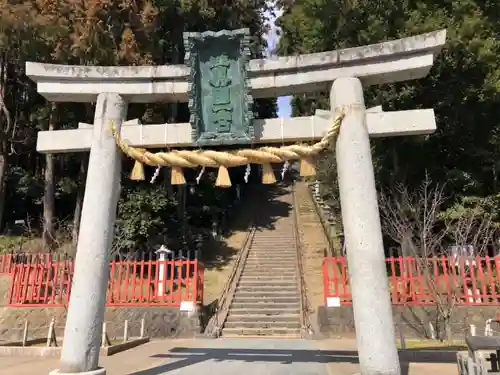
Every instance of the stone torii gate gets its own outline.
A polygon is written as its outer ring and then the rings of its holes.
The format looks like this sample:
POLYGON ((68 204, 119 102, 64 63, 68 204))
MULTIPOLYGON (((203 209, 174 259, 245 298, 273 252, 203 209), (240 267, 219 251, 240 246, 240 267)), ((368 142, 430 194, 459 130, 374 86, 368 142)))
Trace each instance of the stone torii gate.
MULTIPOLYGON (((348 257, 361 375, 400 375, 400 367, 396 346, 377 199, 369 138, 432 133, 436 128, 433 109, 392 112, 384 112, 378 107, 366 111, 363 96, 363 86, 417 79, 427 75, 437 54, 445 43, 446 31, 441 31, 368 46, 304 55, 247 61, 246 89, 256 98, 273 97, 330 90, 331 111, 317 111, 315 116, 281 119, 249 120, 252 124, 252 143, 271 144, 320 139, 331 126, 333 113, 336 109, 348 107, 336 144, 336 151, 343 223, 348 257)), ((38 92, 51 102, 96 102, 94 125, 80 123, 78 129, 39 132, 37 150, 43 153, 82 152, 90 151, 90 155, 72 290, 65 331, 59 370, 54 370, 52 374, 105 374, 105 369, 97 367, 109 269, 108 262, 120 185, 121 155, 108 124, 112 121, 116 129, 133 146, 148 148, 194 146, 192 123, 178 124, 141 125, 137 120, 126 121, 128 103, 167 102, 187 102, 190 91, 190 65, 122 67, 65 66, 27 62, 26 74, 37 83, 38 92)), ((204 33, 197 36, 221 37, 230 33, 204 33)), ((227 67, 228 62, 222 61, 218 66, 227 67)))

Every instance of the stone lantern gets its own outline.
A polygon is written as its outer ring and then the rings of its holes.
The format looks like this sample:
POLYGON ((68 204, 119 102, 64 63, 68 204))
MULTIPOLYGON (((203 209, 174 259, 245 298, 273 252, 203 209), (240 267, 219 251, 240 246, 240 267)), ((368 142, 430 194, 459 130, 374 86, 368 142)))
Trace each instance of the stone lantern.
POLYGON ((158 274, 158 278, 157 297, 163 297, 165 292, 166 266, 167 266, 166 262, 168 257, 167 256, 173 254, 172 250, 169 249, 163 245, 155 252, 159 261, 158 274))

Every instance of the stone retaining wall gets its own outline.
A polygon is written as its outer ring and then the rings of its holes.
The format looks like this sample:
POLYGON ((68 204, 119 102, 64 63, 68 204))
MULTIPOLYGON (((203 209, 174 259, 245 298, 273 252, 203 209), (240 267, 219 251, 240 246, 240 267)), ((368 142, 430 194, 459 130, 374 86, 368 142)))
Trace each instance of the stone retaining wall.
MULTIPOLYGON (((117 307, 113 308, 106 308, 105 317, 107 323, 107 333, 110 338, 119 338, 123 337, 124 320, 128 320, 129 337, 139 337, 142 317, 145 319, 145 336, 152 338, 160 338, 181 337, 185 338, 194 337, 201 332, 201 320, 202 312, 198 312, 191 315, 185 312, 180 312, 179 307, 117 307)), ((10 314, 9 319, 0 319, 0 341, 20 340, 25 318, 29 323, 29 338, 38 337, 46 337, 50 320, 54 317, 56 321, 56 335, 63 336, 66 317, 66 308, 37 308, 15 309, 7 308, 5 313, 10 314)))
MULTIPOLYGON (((433 324, 437 337, 444 337, 444 324, 441 320, 436 306, 393 306, 393 314, 397 337, 400 338, 400 331, 403 332, 406 338, 431 338, 431 331, 429 327, 429 321, 433 324)), ((495 318, 500 311, 500 306, 458 306, 453 309, 451 321, 452 336, 456 339, 463 339, 465 334, 468 332, 471 324, 476 325, 478 334, 483 334, 485 322, 488 319, 495 318)), ((317 323, 316 327, 320 335, 326 337, 339 336, 355 333, 352 306, 330 307, 320 306, 316 315, 317 323)), ((495 331, 500 331, 500 327, 492 327, 495 331)))

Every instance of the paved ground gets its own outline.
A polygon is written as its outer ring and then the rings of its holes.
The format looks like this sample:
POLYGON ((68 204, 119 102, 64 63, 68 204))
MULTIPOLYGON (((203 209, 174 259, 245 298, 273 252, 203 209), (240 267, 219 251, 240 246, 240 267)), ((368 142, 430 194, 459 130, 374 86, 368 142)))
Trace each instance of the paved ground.
MULTIPOLYGON (((312 341, 296 340, 251 340, 228 339, 224 340, 175 340, 155 341, 133 350, 102 358, 101 364, 106 367, 108 375, 159 375, 163 374, 176 375, 212 374, 223 375, 233 375, 249 373, 264 375, 268 374, 279 375, 328 375, 327 367, 322 362, 312 341)), ((0 358, 1 364, 0 375, 47 375, 49 371, 57 367, 58 360, 52 359, 0 358)))
MULTIPOLYGON (((402 375, 457 375, 458 371, 456 361, 456 352, 444 350, 434 350, 411 349, 404 351, 400 351, 400 360, 402 375)), ((329 375, 351 375, 359 373, 359 366, 357 358, 356 343, 354 338, 344 338, 342 339, 336 339, 315 341, 317 348, 321 350, 329 370, 329 375)))
MULTIPOLYGON (((354 339, 314 341, 296 340, 236 339, 221 339, 219 340, 164 340, 152 342, 132 350, 109 357, 101 357, 101 365, 106 367, 108 375, 194 375, 203 374, 226 375, 237 375, 246 373, 264 375, 352 375, 358 371, 357 359, 354 339)), ((457 370, 453 353, 413 351, 401 354, 403 375, 457 375, 457 370)), ((22 358, 1 357, 0 375, 46 375, 58 366, 58 359, 22 358)))

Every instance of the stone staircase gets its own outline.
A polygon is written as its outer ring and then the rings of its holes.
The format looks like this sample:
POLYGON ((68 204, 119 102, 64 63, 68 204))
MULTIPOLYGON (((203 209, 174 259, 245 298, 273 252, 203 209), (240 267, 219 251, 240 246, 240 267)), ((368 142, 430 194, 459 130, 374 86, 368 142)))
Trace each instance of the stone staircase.
POLYGON ((300 282, 297 259, 296 236, 293 202, 293 195, 290 188, 280 188, 283 192, 262 206, 261 210, 264 216, 276 218, 272 229, 264 227, 265 218, 260 218, 256 223, 257 228, 254 234, 242 272, 236 288, 222 332, 222 337, 233 336, 272 336, 301 337, 301 305, 300 282), (288 211, 288 216, 282 215, 285 207, 288 211), (280 211, 275 216, 273 211, 280 211))

